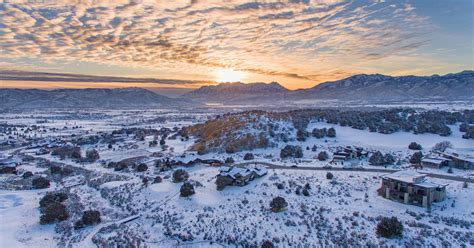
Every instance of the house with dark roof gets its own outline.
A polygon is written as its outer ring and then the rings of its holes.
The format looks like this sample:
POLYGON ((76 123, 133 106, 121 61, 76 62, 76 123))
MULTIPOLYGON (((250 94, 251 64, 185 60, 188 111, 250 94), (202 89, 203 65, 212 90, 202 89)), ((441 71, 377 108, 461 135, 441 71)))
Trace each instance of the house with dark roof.
POLYGON ((232 181, 232 185, 236 185, 241 186, 247 185, 248 183, 256 178, 261 177, 267 174, 267 169, 263 167, 259 167, 245 168, 230 166, 221 166, 219 169, 219 175, 216 177, 229 177, 232 181))

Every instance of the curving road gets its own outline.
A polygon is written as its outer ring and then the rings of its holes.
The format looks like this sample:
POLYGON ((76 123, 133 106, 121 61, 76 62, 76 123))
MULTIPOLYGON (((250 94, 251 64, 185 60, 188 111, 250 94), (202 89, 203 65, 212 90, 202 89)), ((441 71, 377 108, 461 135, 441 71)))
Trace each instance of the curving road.
MULTIPOLYGON (((391 173, 401 171, 397 169, 375 168, 361 168, 363 167, 355 168, 351 168, 333 167, 329 168, 321 167, 311 167, 289 166, 285 166, 274 164, 267 162, 255 162, 249 162, 237 163, 233 165, 239 167, 244 167, 250 165, 258 164, 266 166, 269 169, 295 170, 303 170, 326 171, 349 171, 366 172, 387 173, 391 173)), ((418 171, 419 173, 424 174, 429 177, 449 180, 463 182, 474 183, 474 179, 466 178, 457 176, 441 174, 432 173, 428 172, 418 171)))

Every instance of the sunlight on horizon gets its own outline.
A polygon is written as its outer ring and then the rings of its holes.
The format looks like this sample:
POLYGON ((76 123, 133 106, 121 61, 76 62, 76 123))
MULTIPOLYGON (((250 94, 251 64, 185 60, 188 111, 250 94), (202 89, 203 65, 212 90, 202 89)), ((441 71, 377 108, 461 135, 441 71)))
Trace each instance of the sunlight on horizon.
POLYGON ((241 82, 245 75, 245 73, 240 71, 236 71, 231 69, 218 69, 215 73, 215 77, 217 82, 221 83, 230 82, 241 82))

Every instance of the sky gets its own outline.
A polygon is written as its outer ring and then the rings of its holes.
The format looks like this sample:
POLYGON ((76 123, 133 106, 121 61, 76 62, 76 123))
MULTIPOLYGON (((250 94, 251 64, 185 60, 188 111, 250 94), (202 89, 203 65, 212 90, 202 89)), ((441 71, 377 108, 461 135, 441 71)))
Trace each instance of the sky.
MULTIPOLYGON (((262 2, 242 1, 160 1, 154 0, 132 1, 113 0, 75 1, 34 1, 0 0, 0 69, 63 73, 76 73, 92 75, 226 82, 236 81, 247 82, 278 82, 289 89, 308 88, 322 82, 341 79, 359 73, 378 73, 390 75, 426 75, 450 73, 474 69, 474 0, 364 1, 360 0, 346 1, 333 0, 301 1, 266 1, 262 2)), ((35 83, 2 81, 0 87, 71 87, 71 83, 35 83)), ((95 83, 75 84, 78 87, 87 87, 95 83)), ((176 87, 197 87, 193 83, 176 87)), ((130 83, 118 86, 135 86, 130 83)))

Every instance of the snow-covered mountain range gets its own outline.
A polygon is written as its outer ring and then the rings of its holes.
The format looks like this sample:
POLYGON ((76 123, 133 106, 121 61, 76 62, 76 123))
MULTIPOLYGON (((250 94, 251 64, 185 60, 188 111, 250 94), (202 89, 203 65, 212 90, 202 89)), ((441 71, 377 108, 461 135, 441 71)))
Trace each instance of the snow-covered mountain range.
POLYGON ((336 81, 322 83, 308 89, 303 89, 291 91, 276 83, 267 84, 261 83, 250 84, 234 83, 231 84, 223 83, 216 86, 204 86, 197 90, 185 94, 182 98, 206 102, 231 103, 237 103, 242 104, 260 102, 290 101, 307 100, 330 100, 349 101, 382 102, 423 101, 433 101, 474 100, 474 71, 464 71, 459 73, 449 74, 441 76, 437 75, 429 76, 405 76, 395 77, 378 74, 360 74, 336 81))

